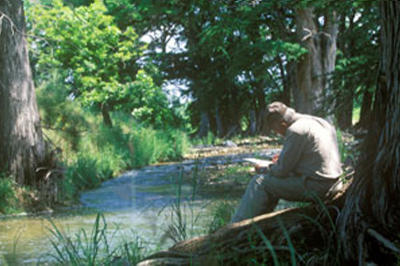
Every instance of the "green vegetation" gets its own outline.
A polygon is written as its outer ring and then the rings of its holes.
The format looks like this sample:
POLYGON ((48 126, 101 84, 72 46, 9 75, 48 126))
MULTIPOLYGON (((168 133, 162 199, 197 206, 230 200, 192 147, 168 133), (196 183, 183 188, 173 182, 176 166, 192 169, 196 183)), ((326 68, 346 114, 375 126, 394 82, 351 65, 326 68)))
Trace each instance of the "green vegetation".
POLYGON ((11 206, 15 205, 15 203, 17 199, 14 182, 4 174, 0 174, 0 213, 9 213, 13 210, 11 206))
MULTIPOLYGON (((24 2, 31 69, 34 84, 48 156, 53 155, 46 166, 21 171, 34 173, 41 168, 46 168, 46 178, 32 177, 17 184, 16 177, 0 174, 0 214, 16 213, 45 199, 45 194, 50 194, 56 203, 73 204, 82 191, 96 188, 102 183, 128 170, 162 162, 182 160, 191 145, 219 145, 227 138, 234 140, 259 134, 257 127, 267 103, 278 100, 321 116, 334 115, 339 129, 338 138, 342 160, 357 155, 352 147, 345 144, 350 140, 345 133, 358 121, 362 129, 369 125, 377 81, 380 26, 376 1, 247 1, 127 0, 113 1, 91 0, 34 0, 24 2), (322 87, 307 86, 316 90, 303 92, 301 86, 308 79, 301 75, 307 72, 313 73, 312 80, 317 80, 322 87), (319 38, 313 44, 332 44, 325 47, 314 47, 315 54, 306 43, 313 38, 319 38), (54 181, 53 187, 45 188, 39 186, 44 179, 54 181), (312 69, 317 65, 328 66, 330 61, 334 65, 329 69, 312 69), (304 108, 321 102, 320 111, 304 108), (308 94, 318 98, 310 98, 303 102, 308 94), (323 57, 332 52, 331 59, 323 57), (339 30, 331 34, 330 29, 339 30)), ((81 231, 73 241, 54 226, 52 232, 57 240, 54 244, 58 263, 78 265, 111 264, 116 257, 122 257, 135 264, 142 255, 142 240, 113 249, 109 246, 106 234, 107 224, 103 216, 98 215, 92 234, 81 231)), ((188 199, 183 198, 181 176, 176 189, 176 199, 168 208, 170 218, 166 236, 176 242, 198 235, 196 224, 199 218, 192 210, 200 178, 197 167, 192 178, 193 190, 188 199)), ((228 201, 212 206, 210 225, 205 231, 211 232, 227 224, 233 211, 232 204, 228 201)), ((249 167, 234 166, 212 176, 214 183, 230 180, 243 185, 249 177, 249 167)), ((1 27, 14 23, 2 8, 0 23, 0 33, 4 36, 9 33, 1 27)), ((276 265, 281 262, 267 238, 260 234, 276 265)), ((296 254, 285 231, 291 263, 296 264, 296 254)), ((330 249, 337 248, 334 244, 326 242, 330 249)), ((10 32, 15 33, 19 27, 13 26, 10 32)), ((337 235, 326 235, 326 240, 337 235)), ((4 87, 1 75, 0 87, 4 87)))
POLYGON ((44 129, 44 133, 53 149, 58 148, 62 150, 61 167, 66 169, 65 178, 62 182, 62 195, 58 195, 61 201, 72 200, 78 196, 80 191, 97 187, 102 182, 109 179, 126 170, 144 166, 161 161, 174 160, 181 160, 187 151, 190 144, 186 133, 178 128, 158 128, 149 124, 121 111, 115 112, 111 116, 114 122, 112 127, 105 125, 99 115, 68 96, 68 91, 58 72, 53 72, 49 79, 40 86, 37 91, 37 96, 44 129))
POLYGON ((223 202, 216 204, 212 207, 212 215, 211 213, 212 220, 209 226, 209 233, 211 233, 220 228, 228 224, 229 224, 230 221, 234 213, 236 206, 236 205, 231 202, 227 201, 223 201, 223 202))
POLYGON ((64 181, 65 195, 66 199, 71 199, 78 195, 79 191, 96 187, 104 181, 116 176, 126 170, 151 164, 161 161, 170 160, 180 160, 183 156, 187 149, 189 144, 185 133, 177 130, 162 131, 149 128, 134 128, 124 132, 124 128, 119 128, 115 126, 111 129, 106 127, 99 126, 98 132, 85 133, 80 142, 77 150, 72 150, 68 152, 68 158, 64 162, 66 166, 66 178, 64 181))
POLYGON ((201 213, 194 213, 193 208, 195 201, 196 192, 197 186, 197 171, 194 171, 192 186, 192 190, 190 195, 185 195, 182 190, 183 181, 182 178, 182 174, 180 173, 174 185, 174 189, 175 195, 173 202, 166 206, 160 213, 167 210, 167 218, 168 220, 164 234, 161 241, 162 243, 167 240, 171 240, 175 243, 186 240, 199 235, 200 234, 198 230, 196 232, 197 223, 201 213))
POLYGON ((104 215, 98 214, 93 225, 92 231, 89 233, 82 229, 73 237, 67 235, 51 221, 52 226, 49 230, 53 237, 51 241, 55 253, 49 254, 59 265, 72 265, 76 266, 87 265, 125 265, 130 262, 133 266, 150 253, 148 246, 142 239, 133 233, 129 240, 113 247, 111 245, 117 232, 113 232, 111 236, 107 227, 107 223, 104 215))
POLYGON ((28 210, 33 209, 36 207, 34 203, 36 201, 34 193, 27 187, 22 187, 17 184, 16 183, 13 178, 8 175, 4 173, 0 173, 0 214, 13 214, 22 212, 28 210))

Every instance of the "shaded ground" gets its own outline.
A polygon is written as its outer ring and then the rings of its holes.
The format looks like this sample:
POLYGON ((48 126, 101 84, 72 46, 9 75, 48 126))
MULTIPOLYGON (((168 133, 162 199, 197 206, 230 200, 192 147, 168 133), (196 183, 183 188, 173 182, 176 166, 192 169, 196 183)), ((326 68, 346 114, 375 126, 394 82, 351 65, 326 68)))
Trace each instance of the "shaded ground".
POLYGON ((229 141, 217 146, 200 146, 192 148, 190 152, 181 164, 182 175, 184 182, 190 182, 197 186, 197 192, 201 195, 213 194, 213 196, 228 197, 232 197, 239 198, 243 193, 247 184, 255 174, 254 165, 242 159, 252 157, 250 158, 270 159, 276 153, 280 151, 280 147, 276 140, 268 138, 258 138, 250 140, 242 140, 236 143, 229 141))

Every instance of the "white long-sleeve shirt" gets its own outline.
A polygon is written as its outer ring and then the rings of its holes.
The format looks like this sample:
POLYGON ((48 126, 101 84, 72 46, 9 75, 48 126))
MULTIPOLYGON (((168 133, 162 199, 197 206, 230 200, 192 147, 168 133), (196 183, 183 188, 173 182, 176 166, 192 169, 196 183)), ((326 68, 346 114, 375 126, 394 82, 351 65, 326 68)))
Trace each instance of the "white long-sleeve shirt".
POLYGON ((274 176, 281 177, 285 177, 290 175, 299 176, 306 176, 319 179, 322 178, 338 178, 342 173, 340 158, 335 130, 333 126, 321 118, 313 116, 300 114, 293 112, 292 117, 292 121, 285 134, 285 141, 277 163, 270 166, 270 171, 274 176))

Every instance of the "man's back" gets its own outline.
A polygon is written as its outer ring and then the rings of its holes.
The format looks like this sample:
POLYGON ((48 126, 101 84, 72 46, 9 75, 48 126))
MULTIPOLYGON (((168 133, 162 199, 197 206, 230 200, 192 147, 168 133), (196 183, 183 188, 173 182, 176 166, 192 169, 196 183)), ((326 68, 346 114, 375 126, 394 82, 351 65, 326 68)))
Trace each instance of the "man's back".
POLYGON ((271 174, 282 177, 290 175, 307 176, 317 178, 336 178, 340 176, 342 172, 335 130, 328 122, 318 117, 295 113, 293 117, 293 121, 286 131, 285 140, 282 152, 280 156, 277 164, 271 167, 271 174))

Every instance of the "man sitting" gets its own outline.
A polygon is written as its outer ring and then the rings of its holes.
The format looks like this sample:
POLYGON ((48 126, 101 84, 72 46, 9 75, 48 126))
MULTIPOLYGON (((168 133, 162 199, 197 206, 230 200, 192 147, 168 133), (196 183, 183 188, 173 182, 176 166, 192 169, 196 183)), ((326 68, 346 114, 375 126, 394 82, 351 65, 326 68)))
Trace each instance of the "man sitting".
POLYGON ((323 119, 314 116, 297 113, 291 108, 280 102, 274 102, 267 106, 267 112, 262 118, 262 133, 268 134, 271 129, 285 137, 282 150, 277 161, 266 168, 255 167, 258 173, 264 173, 254 177, 249 184, 239 206, 231 220, 231 223, 237 222, 273 211, 280 198, 291 201, 313 201, 317 197, 324 200, 338 192, 342 187, 342 182, 338 179, 342 174, 340 158, 335 130, 333 126, 323 119))

